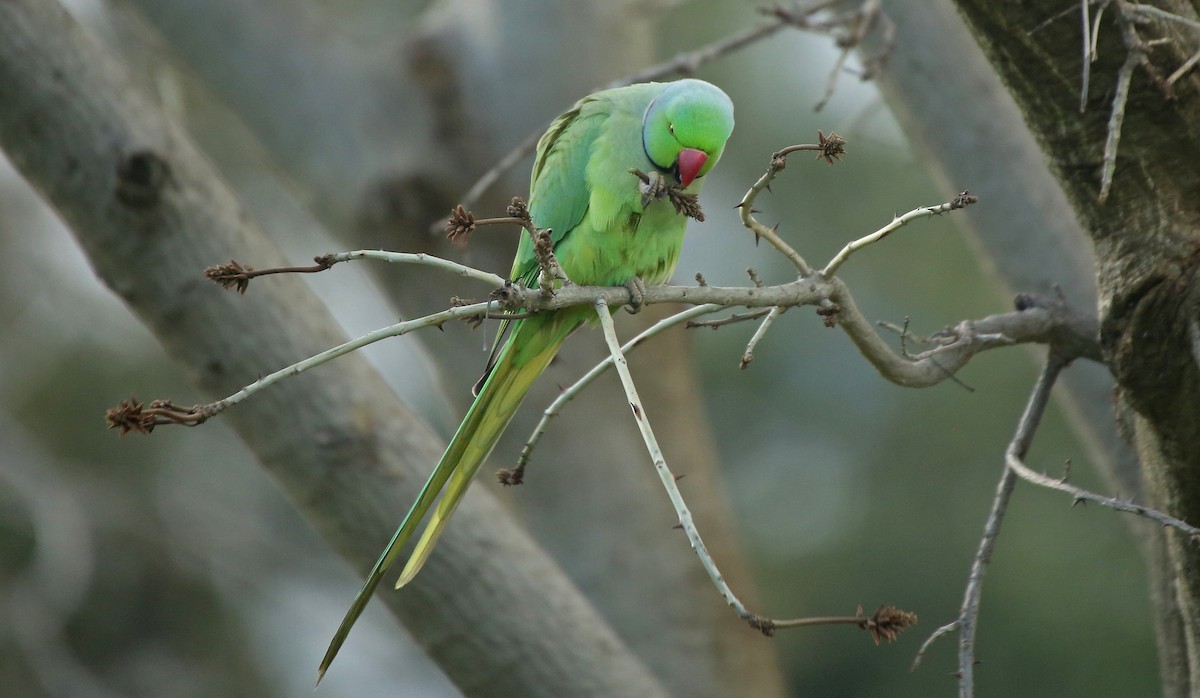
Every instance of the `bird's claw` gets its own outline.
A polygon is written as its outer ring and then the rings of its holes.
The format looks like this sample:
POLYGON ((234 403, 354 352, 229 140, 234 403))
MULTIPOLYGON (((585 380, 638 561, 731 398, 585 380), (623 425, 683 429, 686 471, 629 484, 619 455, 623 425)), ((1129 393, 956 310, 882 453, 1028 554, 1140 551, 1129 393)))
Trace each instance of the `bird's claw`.
POLYGON ((639 188, 642 195, 641 200, 643 208, 647 206, 652 202, 660 200, 668 195, 670 190, 670 186, 664 176, 659 172, 653 170, 648 173, 639 173, 639 178, 642 182, 639 188))
POLYGON ((631 314, 635 314, 641 311, 643 307, 646 285, 640 277, 634 276, 623 285, 630 292, 630 303, 625 306, 627 311, 631 314))

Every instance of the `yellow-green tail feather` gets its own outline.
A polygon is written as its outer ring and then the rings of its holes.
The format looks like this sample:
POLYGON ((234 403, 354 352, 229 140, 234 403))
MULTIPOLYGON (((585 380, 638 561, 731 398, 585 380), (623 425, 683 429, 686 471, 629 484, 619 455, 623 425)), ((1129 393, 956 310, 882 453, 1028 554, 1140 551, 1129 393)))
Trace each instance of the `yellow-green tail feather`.
POLYGON ((414 547, 396 585, 397 589, 410 581, 422 568, 450 517, 463 497, 473 477, 507 426, 532 384, 553 358, 566 335, 554 337, 537 336, 534 340, 549 344, 532 356, 527 351, 516 351, 514 345, 518 330, 514 332, 441 459, 399 527, 375 564, 336 632, 319 667, 318 684, 323 677, 382 578, 418 527, 440 493, 441 498, 420 538, 414 547), (517 366, 517 354, 521 354, 521 364, 517 366))

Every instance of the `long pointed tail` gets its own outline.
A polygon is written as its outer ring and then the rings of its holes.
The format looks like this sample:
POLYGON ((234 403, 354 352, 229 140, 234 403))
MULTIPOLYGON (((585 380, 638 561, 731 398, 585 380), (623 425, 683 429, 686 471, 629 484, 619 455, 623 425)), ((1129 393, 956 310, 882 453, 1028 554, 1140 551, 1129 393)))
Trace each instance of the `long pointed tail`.
POLYGON ((531 357, 521 356, 520 366, 516 365, 518 352, 511 338, 436 467, 399 527, 375 564, 336 632, 319 667, 318 685, 382 578, 418 527, 438 496, 442 497, 409 558, 397 584, 397 589, 412 580, 427 560, 445 525, 465 493, 473 476, 491 451, 534 381, 545 369, 566 337, 564 333, 531 357))

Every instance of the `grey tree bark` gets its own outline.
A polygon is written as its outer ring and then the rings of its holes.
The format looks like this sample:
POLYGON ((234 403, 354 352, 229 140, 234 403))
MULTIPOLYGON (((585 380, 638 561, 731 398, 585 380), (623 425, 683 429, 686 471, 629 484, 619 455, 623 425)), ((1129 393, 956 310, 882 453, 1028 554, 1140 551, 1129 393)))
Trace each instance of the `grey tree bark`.
MULTIPOLYGON (((1098 61, 1092 65, 1087 111, 1079 113, 1079 93, 1083 73, 1081 8, 1026 6, 959 0, 965 28, 949 3, 884 3, 897 25, 897 49, 880 83, 895 113, 951 186, 971 188, 984 202, 969 222, 996 273, 1014 290, 1040 290, 1057 283, 1070 301, 1099 307, 1107 364, 1115 378, 1120 425, 1114 422, 1108 375, 1073 367, 1065 376, 1059 396, 1095 462, 1101 465, 1116 491, 1147 496, 1157 506, 1190 521, 1200 520, 1195 422, 1197 418, 1196 287, 1192 261, 1200 223, 1200 100, 1195 70, 1178 82, 1169 101, 1141 67, 1136 71, 1129 96, 1112 193, 1107 202, 1098 201, 1103 153, 1118 72, 1128 53, 1115 3, 1100 26, 1098 61)), ((1194 543, 1137 522, 1133 525, 1147 557, 1152 582, 1164 694, 1190 696, 1200 684, 1198 554, 1194 543)), ((1156 21, 1138 28, 1148 38, 1167 36, 1171 41, 1148 52, 1149 62, 1167 75, 1200 47, 1196 34, 1184 24, 1156 21)), ((1158 2, 1167 10, 1195 21, 1195 2, 1158 2)))

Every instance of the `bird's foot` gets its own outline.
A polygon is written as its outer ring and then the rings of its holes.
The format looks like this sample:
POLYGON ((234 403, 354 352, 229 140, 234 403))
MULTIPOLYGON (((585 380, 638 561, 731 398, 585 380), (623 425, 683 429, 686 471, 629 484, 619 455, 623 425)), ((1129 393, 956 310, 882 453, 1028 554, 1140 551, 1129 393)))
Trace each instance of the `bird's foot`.
POLYGON ((655 201, 661 200, 669 194, 671 188, 665 177, 658 171, 653 171, 646 173, 634 168, 629 171, 640 180, 639 190, 642 194, 641 201, 643 208, 655 201))
POLYGON ((640 180, 641 203, 643 208, 647 207, 653 202, 668 198, 677 212, 698 221, 703 222, 704 216, 696 194, 687 192, 686 188, 676 183, 670 183, 660 172, 654 171, 647 173, 632 167, 629 171, 640 180))
POLYGON ((623 285, 630 292, 630 303, 625 306, 626 310, 631 314, 635 314, 641 311, 643 307, 644 297, 646 289, 646 285, 642 279, 638 276, 634 276, 623 285))

